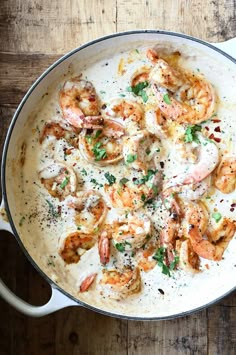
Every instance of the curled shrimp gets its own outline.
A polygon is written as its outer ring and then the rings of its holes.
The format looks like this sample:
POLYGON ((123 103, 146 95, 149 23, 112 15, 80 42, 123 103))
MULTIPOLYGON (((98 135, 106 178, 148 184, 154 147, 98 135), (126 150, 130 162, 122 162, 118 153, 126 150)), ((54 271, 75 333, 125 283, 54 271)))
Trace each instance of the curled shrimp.
POLYGON ((185 172, 179 174, 168 180, 165 185, 165 189, 168 189, 174 186, 189 184, 195 184, 201 181, 211 174, 217 165, 219 160, 219 154, 218 149, 214 142, 208 139, 199 133, 198 136, 200 143, 196 149, 197 153, 197 162, 190 164, 183 164, 185 172))
MULTIPOLYGON (((200 257, 211 260, 218 261, 222 259, 223 254, 226 249, 236 230, 236 226, 234 222, 227 218, 224 218, 221 223, 216 232, 219 238, 220 239, 216 240, 215 239, 211 241, 204 239, 202 234, 199 229, 194 225, 190 225, 189 235, 190 239, 193 249, 200 257)), ((214 235, 214 233, 211 234, 214 235)))
POLYGON ((179 123, 186 123, 195 124, 200 123, 210 118, 214 112, 216 103, 216 96, 214 91, 211 85, 202 79, 196 80, 190 85, 185 85, 174 94, 169 96, 168 90, 154 83, 152 85, 152 87, 158 102, 159 107, 165 117, 170 119, 179 123))
POLYGON ((142 124, 143 117, 144 113, 142 108, 141 105, 134 101, 130 100, 119 99, 115 99, 106 107, 105 112, 105 114, 109 117, 122 119, 125 125, 127 132, 131 134, 140 129, 140 127, 142 124))
POLYGON ((124 209, 122 208, 133 210, 133 211, 137 210, 141 207, 148 201, 153 198, 157 195, 160 187, 160 174, 155 172, 154 172, 150 178, 146 183, 141 182, 141 180, 139 185, 139 179, 137 179, 133 182, 128 180, 124 183, 116 183, 112 185, 105 185, 104 188, 106 193, 107 193, 111 203, 113 207, 124 209))
POLYGON ((183 241, 179 240, 176 241, 176 249, 178 253, 179 259, 179 268, 187 272, 196 273, 197 273, 201 270, 199 270, 200 266, 200 260, 198 254, 194 252, 192 245, 189 239, 183 241))
POLYGON ((100 258, 100 262, 104 265, 108 263, 110 259, 110 244, 111 234, 107 229, 105 225, 104 228, 99 238, 98 245, 98 249, 100 258))
POLYGON ((146 129, 151 133, 158 137, 158 138, 163 139, 167 137, 166 120, 164 116, 162 114, 160 109, 159 108, 155 108, 155 109, 150 110, 145 113, 145 119, 146 129))
POLYGON ((77 196, 67 201, 67 205, 74 210, 75 214, 74 213, 74 218, 76 225, 80 228, 81 232, 86 233, 96 232, 99 228, 103 222, 106 216, 107 212, 107 207, 105 202, 103 199, 101 194, 96 191, 88 190, 90 191, 77 193, 77 196))
POLYGON ((100 113, 100 108, 97 96, 94 87, 91 82, 84 80, 80 79, 80 77, 76 77, 66 81, 60 92, 59 99, 60 104, 62 111, 63 116, 66 121, 72 126, 76 128, 92 128, 97 129, 102 127, 103 123, 103 119, 100 113))
POLYGON ((102 129, 98 130, 86 130, 84 129, 80 135, 79 145, 80 151, 85 159, 92 164, 97 165, 103 166, 116 163, 123 159, 122 152, 122 145, 124 133, 125 133, 124 128, 121 124, 111 119, 104 119, 104 124, 102 129))
POLYGON ((97 275, 97 273, 92 273, 92 274, 86 277, 81 283, 80 288, 80 292, 83 292, 88 291, 88 290, 95 280, 95 279, 97 275))
POLYGON ((79 230, 68 235, 65 239, 62 247, 59 252, 59 253, 62 258, 67 264, 76 263, 80 260, 81 257, 85 252, 93 247, 96 241, 96 239, 92 236, 88 234, 84 234, 79 232, 79 230))
POLYGON ((144 215, 140 215, 132 214, 126 218, 122 218, 117 222, 114 231, 113 229, 112 237, 115 244, 120 243, 124 244, 125 250, 130 251, 142 247, 146 243, 148 239, 151 235, 151 222, 148 217, 144 215))
POLYGON ((77 178, 75 173, 73 169, 65 164, 61 163, 54 163, 49 165, 39 172, 39 176, 41 180, 41 182, 48 191, 52 196, 58 198, 60 201, 66 198, 66 196, 75 194, 77 187, 77 178))
POLYGON ((218 189, 223 193, 227 194, 233 192, 236 188, 236 157, 234 156, 224 156, 216 170, 214 184, 216 187, 218 189))
MULTIPOLYGON (((152 137, 146 130, 142 130, 133 135, 128 136, 124 138, 123 143, 123 153, 124 159, 127 165, 128 166, 134 169, 143 171, 145 173, 147 170, 147 165, 148 161, 153 158, 154 155, 146 154, 151 152, 151 148, 154 143, 154 141, 152 137)), ((158 142, 155 142, 156 151, 160 150, 159 149, 158 142)))
POLYGON ((121 271, 115 270, 103 270, 103 276, 100 282, 102 286, 104 291, 108 292, 110 298, 121 299, 131 295, 137 293, 141 290, 141 279, 140 272, 138 268, 130 269, 132 268, 125 268, 121 271))

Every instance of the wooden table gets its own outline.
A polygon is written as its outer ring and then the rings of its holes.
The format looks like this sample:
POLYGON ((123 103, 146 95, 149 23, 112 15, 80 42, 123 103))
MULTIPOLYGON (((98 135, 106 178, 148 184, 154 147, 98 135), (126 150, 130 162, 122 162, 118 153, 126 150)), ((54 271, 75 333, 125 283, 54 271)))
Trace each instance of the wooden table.
MULTIPOLYGON (((232 0, 205 1, 197 0, 167 0, 163 1, 145 0, 67 0, 0 0, 0 51, 1 65, 0 108, 1 112, 0 127, 0 141, 2 145, 9 123, 16 108, 28 88, 41 73, 61 55, 87 41, 112 32, 141 28, 162 29, 183 32, 213 42, 222 41, 236 36, 236 2, 232 0)), ((143 354, 148 355, 161 354, 226 354, 236 354, 236 295, 232 294, 216 305, 190 316, 175 320, 158 322, 136 322, 109 318, 79 307, 69 308, 40 319, 31 319, 19 313, 0 299, 0 355, 29 355, 106 354, 143 354)), ((27 301, 37 304, 43 304, 50 296, 50 288, 26 259, 11 234, 1 232, 0 243, 0 275, 13 291, 27 301)))

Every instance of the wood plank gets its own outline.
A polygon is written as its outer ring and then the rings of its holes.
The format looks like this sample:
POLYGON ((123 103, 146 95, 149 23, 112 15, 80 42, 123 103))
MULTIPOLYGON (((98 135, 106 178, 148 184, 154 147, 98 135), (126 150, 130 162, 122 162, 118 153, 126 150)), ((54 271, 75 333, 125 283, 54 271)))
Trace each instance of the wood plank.
POLYGON ((129 323, 129 334, 128 351, 129 355, 151 355, 155 354, 170 355, 174 355, 181 354, 185 355, 196 354, 203 355, 207 354, 207 334, 206 311, 202 311, 190 316, 168 321, 152 322, 135 322, 129 323))
POLYGON ((203 1, 175 0, 177 1, 167 0, 163 1, 129 0, 129 7, 126 0, 118 0, 117 5, 117 31, 123 31, 129 29, 143 28, 154 29, 160 29, 185 33, 205 40, 214 42, 221 41, 234 37, 236 33, 236 26, 235 15, 236 4, 234 0, 203 1))
POLYGON ((0 1, 0 26, 1 36, 4 40, 0 42, 0 51, 5 52, 15 52, 22 53, 27 52, 49 54, 56 54, 65 53, 72 49, 77 47, 86 42, 106 34, 116 32, 116 0, 82 0, 78 1, 72 0, 57 0, 52 1, 44 0, 40 1, 32 0, 23 1, 7 0, 0 1))

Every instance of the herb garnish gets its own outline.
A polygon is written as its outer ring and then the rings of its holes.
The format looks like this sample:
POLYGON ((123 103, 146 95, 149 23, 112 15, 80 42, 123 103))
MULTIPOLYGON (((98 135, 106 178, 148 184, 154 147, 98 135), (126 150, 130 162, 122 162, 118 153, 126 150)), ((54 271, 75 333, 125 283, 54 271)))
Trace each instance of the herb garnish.
POLYGON ((102 148, 102 144, 101 142, 97 142, 97 144, 96 142, 92 149, 93 152, 95 157, 95 161, 98 161, 106 158, 107 157, 107 153, 105 148, 102 148))
POLYGON ((130 180, 126 178, 123 178, 118 182, 122 185, 124 185, 130 180))
POLYGON ((81 170, 81 174, 85 176, 87 176, 87 172, 84 168, 81 170))
POLYGON ((167 93, 163 95, 163 99, 165 103, 170 105, 171 103, 168 93, 167 93))
POLYGON ((96 139, 101 135, 102 131, 103 130, 97 130, 94 137, 96 139))
POLYGON ((103 185, 98 183, 96 179, 93 178, 89 181, 92 183, 96 186, 103 187, 103 185))
POLYGON ((221 220, 222 216, 219 212, 216 212, 212 213, 212 216, 213 218, 217 223, 221 220))
POLYGON ((127 156, 126 163, 130 163, 134 162, 137 158, 137 154, 131 155, 133 154, 128 154, 127 156))
POLYGON ((161 267, 162 269, 162 273, 166 275, 171 276, 170 271, 174 270, 179 261, 179 258, 176 254, 174 259, 168 268, 164 260, 166 255, 166 248, 162 247, 159 248, 158 248, 154 256, 153 255, 153 259, 157 261, 157 265, 161 267))
POLYGON ((132 92, 137 96, 141 96, 144 102, 147 102, 148 98, 148 97, 145 91, 144 92, 144 88, 148 87, 149 83, 146 81, 142 82, 141 82, 134 86, 131 86, 127 88, 127 91, 132 92))
POLYGON ((131 247, 132 247, 131 243, 130 243, 126 241, 123 243, 116 243, 115 246, 118 251, 123 253, 125 250, 125 246, 127 245, 131 247))
POLYGON ((93 138, 91 135, 86 135, 85 138, 89 144, 92 144, 93 138))
POLYGON ((60 185, 60 188, 63 189, 64 189, 69 182, 69 178, 67 176, 60 185))
POLYGON ((55 210, 55 206, 48 200, 46 198, 46 201, 49 207, 49 212, 52 216, 56 218, 60 216, 60 214, 55 210))
POLYGON ((116 177, 111 174, 108 172, 107 171, 104 175, 105 177, 108 181, 109 185, 113 185, 116 181, 116 177))
MULTIPOLYGON (((156 173, 158 171, 150 170, 152 169, 148 170, 147 175, 145 175, 141 178, 134 181, 135 186, 136 185, 140 185, 143 184, 152 179, 152 178, 156 173)), ((151 186, 150 186, 151 188, 153 187, 151 186)))
POLYGON ((199 125, 189 125, 186 130, 185 133, 185 141, 186 143, 190 142, 194 142, 193 141, 197 143, 201 143, 200 142, 197 135, 196 136, 196 132, 197 132, 201 131, 202 127, 199 125))

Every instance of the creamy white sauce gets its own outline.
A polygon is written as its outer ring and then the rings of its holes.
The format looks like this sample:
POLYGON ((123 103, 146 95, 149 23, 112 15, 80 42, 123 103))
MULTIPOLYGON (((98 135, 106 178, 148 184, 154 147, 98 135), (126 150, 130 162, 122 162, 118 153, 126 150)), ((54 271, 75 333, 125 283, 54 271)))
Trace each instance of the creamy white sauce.
MULTIPOLYGON (((39 137, 46 121, 61 121, 61 113, 58 101, 58 93, 67 77, 64 77, 48 94, 43 105, 39 105, 33 117, 29 121, 24 141, 26 142, 26 153, 21 182, 16 188, 19 199, 17 203, 20 213, 17 215, 21 239, 32 257, 39 266, 56 283, 76 298, 90 305, 112 312, 136 316, 165 316, 195 308, 217 297, 232 287, 232 272, 236 266, 236 239, 231 241, 222 261, 212 262, 202 259, 202 272, 194 275, 188 274, 181 270, 172 271, 171 278, 163 274, 158 266, 146 273, 141 271, 142 291, 119 302, 102 296, 100 282, 102 270, 96 244, 92 249, 83 254, 79 263, 66 265, 57 252, 68 234, 77 230, 74 220, 73 211, 66 206, 66 201, 59 201, 51 197, 40 181, 39 174, 47 165, 57 161, 63 162, 74 168, 78 179, 78 190, 96 189, 102 194, 107 204, 111 208, 111 204, 104 191, 103 186, 107 181, 103 174, 108 171, 114 175, 118 181, 124 176, 128 178, 135 173, 121 162, 107 167, 100 167, 89 164, 82 157, 79 150, 75 149, 65 158, 64 149, 72 147, 63 139, 58 141, 52 137, 39 145, 39 137), (97 278, 87 293, 79 293, 79 287, 84 278, 94 272, 98 272, 97 278), (47 200, 56 208, 61 207, 61 216, 52 218, 47 200), (99 183, 95 185, 90 179, 94 179, 99 183), (87 175, 82 172, 85 168, 87 175), (209 269, 204 266, 209 264, 209 269)), ((74 67, 68 78, 82 74, 83 78, 92 82, 102 103, 109 103, 112 99, 122 97, 142 102, 142 100, 126 90, 130 83, 130 79, 135 71, 144 65, 151 66, 145 56, 146 47, 140 46, 137 53, 136 47, 122 53, 117 49, 116 53, 107 57, 101 54, 99 59, 90 61, 84 66, 74 67), (123 75, 118 74, 118 67, 122 59, 125 71, 123 75)), ((235 113, 236 81, 233 73, 226 68, 222 69, 220 63, 203 55, 194 49, 181 47, 182 57, 179 64, 185 68, 204 75, 214 86, 219 97, 218 116, 222 133, 218 135, 223 140, 218 145, 221 153, 235 149, 235 130, 236 118, 235 113)), ((181 172, 183 166, 176 157, 172 141, 167 139, 160 142, 160 151, 156 165, 160 161, 164 162, 164 172, 168 178, 181 172)), ((235 200, 235 194, 224 195, 212 188, 205 196, 211 196, 211 199, 202 198, 212 212, 216 208, 222 215, 235 219, 235 210, 230 212, 230 206, 235 200)), ((163 208, 160 199, 156 199, 156 207, 141 208, 140 213, 148 214, 156 229, 156 234, 160 231, 167 213, 163 208)), ((107 268, 119 265, 134 263, 132 259, 121 254, 112 245, 112 256, 107 268)), ((125 211, 110 209, 105 222, 109 223, 121 216, 125 211)), ((208 122, 203 124, 213 133, 217 124, 208 122)))

